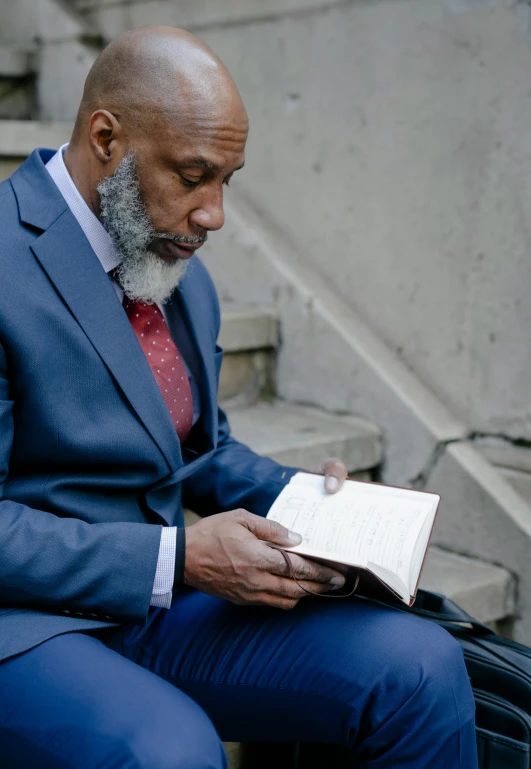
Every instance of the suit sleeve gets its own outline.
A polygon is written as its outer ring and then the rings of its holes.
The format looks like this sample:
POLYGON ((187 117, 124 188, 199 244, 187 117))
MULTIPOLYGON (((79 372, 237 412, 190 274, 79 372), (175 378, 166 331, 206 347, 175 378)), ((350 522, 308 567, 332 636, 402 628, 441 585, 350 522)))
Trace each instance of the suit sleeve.
POLYGON ((183 486, 183 504, 202 516, 239 508, 243 508, 257 515, 265 516, 276 498, 298 469, 283 466, 268 458, 260 456, 231 436, 228 420, 223 410, 219 409, 218 445, 213 457, 205 467, 184 481, 183 486))
POLYGON ((61 517, 5 498, 4 491, 14 433, 14 402, 9 399, 9 386, 5 351, 0 343, 0 605, 60 612, 65 610, 94 618, 125 622, 144 622, 149 609, 161 540, 161 527, 150 524, 128 523, 111 523, 91 524, 78 519, 61 517))

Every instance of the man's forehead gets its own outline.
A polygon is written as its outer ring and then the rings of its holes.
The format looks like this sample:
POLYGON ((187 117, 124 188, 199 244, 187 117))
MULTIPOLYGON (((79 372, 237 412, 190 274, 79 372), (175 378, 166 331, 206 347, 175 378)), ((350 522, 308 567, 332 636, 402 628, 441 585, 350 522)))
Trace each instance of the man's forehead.
POLYGON ((240 100, 231 99, 227 101, 199 100, 194 99, 180 104, 178 109, 172 110, 166 110, 166 114, 159 124, 160 132, 166 140, 190 143, 201 140, 222 143, 245 144, 248 135, 249 125, 247 114, 240 100))
POLYGON ((246 124, 235 125, 223 124, 212 121, 178 124, 156 139, 159 151, 168 162, 183 168, 199 168, 214 172, 235 170, 243 166, 245 149, 248 132, 246 124))

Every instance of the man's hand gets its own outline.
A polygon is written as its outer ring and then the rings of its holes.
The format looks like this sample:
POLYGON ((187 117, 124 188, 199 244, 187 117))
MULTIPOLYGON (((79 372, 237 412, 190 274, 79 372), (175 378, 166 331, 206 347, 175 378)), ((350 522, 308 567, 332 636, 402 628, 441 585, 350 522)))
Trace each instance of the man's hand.
MULTIPOLYGON (((252 514, 242 509, 238 509, 205 518, 186 529, 186 550, 184 579, 186 583, 208 594, 224 598, 238 604, 260 604, 283 609, 292 609, 306 593, 293 579, 289 578, 287 565, 281 553, 269 546, 265 542, 291 547, 301 543, 302 538, 276 522, 252 514)), ((344 576, 336 569, 303 558, 290 552, 293 574, 306 589, 315 593, 327 592, 344 584, 344 576)))
POLYGON ((325 477, 325 488, 327 492, 332 493, 339 491, 348 476, 348 472, 344 463, 339 458, 331 458, 322 463, 321 471, 325 477))

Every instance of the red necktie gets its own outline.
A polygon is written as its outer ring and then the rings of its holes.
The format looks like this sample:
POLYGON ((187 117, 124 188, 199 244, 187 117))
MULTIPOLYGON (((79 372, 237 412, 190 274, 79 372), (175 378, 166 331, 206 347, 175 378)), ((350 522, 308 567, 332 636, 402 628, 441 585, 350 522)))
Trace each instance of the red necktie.
POLYGON ((149 305, 139 302, 132 302, 126 297, 124 301, 124 308, 156 380, 173 422, 181 444, 185 441, 191 429, 193 420, 193 407, 192 396, 187 374, 182 357, 172 338, 161 311, 156 305, 149 305))

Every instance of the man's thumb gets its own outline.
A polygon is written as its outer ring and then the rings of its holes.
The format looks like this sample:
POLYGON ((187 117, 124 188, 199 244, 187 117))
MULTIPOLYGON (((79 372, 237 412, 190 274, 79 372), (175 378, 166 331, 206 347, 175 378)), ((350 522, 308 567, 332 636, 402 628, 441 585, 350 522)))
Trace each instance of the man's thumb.
POLYGON ((289 530, 278 522, 251 514, 245 518, 244 525, 258 538, 262 540, 286 547, 292 547, 298 545, 302 542, 302 538, 300 534, 289 530))

